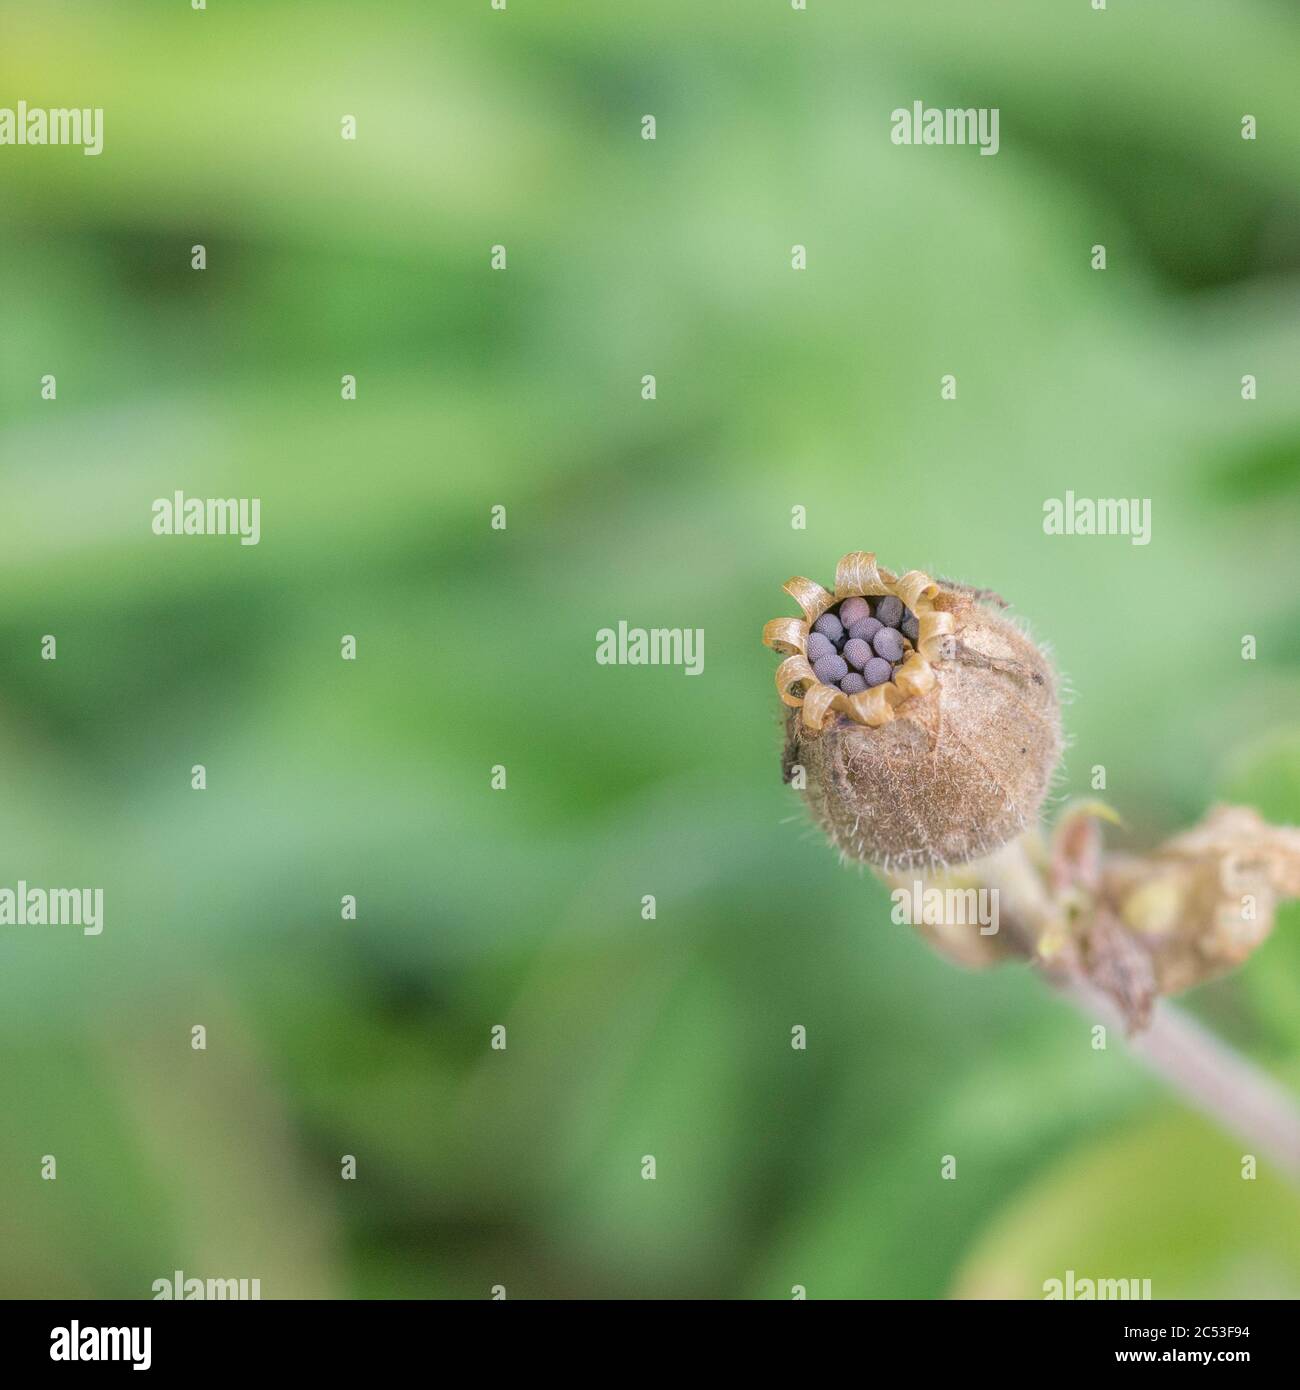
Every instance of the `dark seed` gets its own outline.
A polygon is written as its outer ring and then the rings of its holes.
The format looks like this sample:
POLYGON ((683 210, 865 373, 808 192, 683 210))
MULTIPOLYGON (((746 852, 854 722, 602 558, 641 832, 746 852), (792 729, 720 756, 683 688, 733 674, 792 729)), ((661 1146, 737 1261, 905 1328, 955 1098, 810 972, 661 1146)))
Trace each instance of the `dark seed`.
POLYGON ((882 625, 876 618, 867 617, 854 624, 849 630, 849 637, 869 642, 882 625))
POLYGON ((839 682, 840 689, 847 694, 853 694, 860 693, 868 688, 866 680, 860 675, 855 672, 851 672, 839 682))
POLYGON ((819 632, 814 632, 809 637, 807 643, 807 657, 810 662, 814 663, 824 657, 835 654, 835 646, 829 638, 819 632))
POLYGON ((877 655, 890 662, 897 662, 903 657, 904 649, 902 637, 896 629, 889 627, 884 627, 872 638, 872 645, 877 655))
POLYGON ((855 596, 844 600, 839 609, 839 619, 846 628, 850 628, 856 623, 870 616, 870 609, 866 599, 855 596))
POLYGON ((915 615, 909 612, 904 617, 900 625, 900 630, 915 644, 919 639, 919 621, 915 615))
POLYGON ((827 684, 835 684, 848 673, 848 665, 840 656, 830 655, 822 658, 814 664, 813 671, 818 680, 827 684))
POLYGON ((888 661, 877 657, 868 661, 863 671, 863 677, 869 687, 874 687, 890 681, 892 677, 892 667, 888 661))
POLYGON ((872 658, 873 654, 872 648, 865 640, 850 638, 843 649, 843 656, 850 666, 859 670, 872 658))
POLYGON ((887 595, 876 604, 875 615, 884 626, 896 628, 903 615, 904 607, 900 599, 893 595, 887 595))
POLYGON ((822 615, 813 625, 814 631, 822 634, 832 641, 837 641, 843 634, 843 626, 838 617, 829 612, 822 615))

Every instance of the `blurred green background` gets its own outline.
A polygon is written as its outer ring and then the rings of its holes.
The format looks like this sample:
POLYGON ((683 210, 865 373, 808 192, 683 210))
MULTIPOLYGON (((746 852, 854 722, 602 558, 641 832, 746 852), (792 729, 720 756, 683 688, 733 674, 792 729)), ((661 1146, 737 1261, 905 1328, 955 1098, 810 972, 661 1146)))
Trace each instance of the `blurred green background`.
MULTIPOLYGON (((1300 18, 1282 0, 862 4, 839 0, 665 0, 394 3, 18 4, 0 3, 0 104, 104 106, 106 151, 0 148, 0 884, 102 885, 107 929, 0 928, 0 1294, 144 1296, 165 1275, 260 1277, 264 1296, 742 1297, 1039 1296, 1051 1276, 1150 1277, 1156 1295, 1300 1296, 1300 1201, 1271 1175, 1239 1179, 1240 1144, 1216 1134, 1020 970, 965 976, 889 921, 887 894, 814 837, 779 774, 779 716, 761 624, 795 609, 779 587, 794 572, 827 582, 847 549, 998 589, 1054 652, 1073 690, 1060 795, 1085 790, 1100 763, 1132 846, 1149 845, 1224 796, 1300 821, 1300 603, 1295 586, 1300 494, 1300 87, 1300 18), (152 536, 150 502, 173 493, 262 498, 262 544, 152 536), (1001 108, 1001 153, 891 145, 889 112, 910 103, 1001 108), (705 673, 595 665, 595 630, 618 623, 705 628, 705 673), (1042 504, 1065 493, 1152 499, 1153 543, 1043 535, 1042 504)), ((1245 969, 1188 1002, 1276 1075, 1300 1083, 1300 923, 1293 912, 1245 969)))

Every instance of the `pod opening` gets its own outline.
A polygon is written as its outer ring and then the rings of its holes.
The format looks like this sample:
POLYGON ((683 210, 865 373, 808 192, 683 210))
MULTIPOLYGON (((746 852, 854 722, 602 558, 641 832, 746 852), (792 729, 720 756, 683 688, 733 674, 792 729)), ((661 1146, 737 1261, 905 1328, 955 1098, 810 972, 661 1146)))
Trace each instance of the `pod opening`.
POLYGON ((833 593, 810 579, 795 576, 783 586, 802 608, 803 618, 774 619, 763 628, 764 644, 786 655, 775 676, 782 702, 800 708, 803 725, 815 732, 839 715, 870 728, 890 722, 901 703, 932 688, 937 678, 933 667, 943 659, 944 641, 954 628, 952 613, 935 607, 940 587, 920 570, 898 576, 878 566, 873 552, 851 552, 839 561, 833 593))

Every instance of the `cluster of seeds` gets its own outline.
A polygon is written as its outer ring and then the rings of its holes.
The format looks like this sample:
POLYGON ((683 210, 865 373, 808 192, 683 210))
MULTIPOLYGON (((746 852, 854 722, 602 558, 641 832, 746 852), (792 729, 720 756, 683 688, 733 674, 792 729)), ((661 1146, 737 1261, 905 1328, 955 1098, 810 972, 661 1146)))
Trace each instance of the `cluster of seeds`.
POLYGON ((817 619, 807 641, 807 657, 818 680, 851 695, 888 682, 918 640, 918 619, 896 596, 890 595, 869 600, 858 596, 847 598, 817 619))

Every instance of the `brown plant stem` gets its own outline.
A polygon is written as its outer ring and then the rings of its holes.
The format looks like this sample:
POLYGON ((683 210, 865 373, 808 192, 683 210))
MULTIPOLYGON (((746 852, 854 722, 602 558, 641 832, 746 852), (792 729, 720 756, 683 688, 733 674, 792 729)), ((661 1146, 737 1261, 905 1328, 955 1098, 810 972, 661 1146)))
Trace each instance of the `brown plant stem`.
MULTIPOLYGON (((1126 1039, 1129 1050, 1195 1108, 1245 1145, 1246 1151, 1266 1160, 1295 1184, 1300 1186, 1300 1108, 1288 1090, 1175 1004, 1163 999, 1157 1004, 1149 1028, 1126 1039)), ((1123 1032, 1123 1020, 1112 1002, 1086 982, 1077 978, 1053 983, 1087 1017, 1123 1032)))
MULTIPOLYGON (((1167 998, 1157 1001, 1147 1026, 1136 1032, 1111 997, 1097 988, 1078 969, 1069 949, 1060 950, 1069 930, 1059 902, 1049 890, 1038 843, 1032 835, 1015 840, 990 857, 955 870, 939 880, 996 889, 1000 906, 1001 936, 974 940, 942 929, 925 931, 935 948, 960 963, 978 967, 1015 957, 1032 963, 1040 977, 1074 1005, 1085 1018, 1127 1038, 1128 1050, 1197 1110, 1245 1145, 1245 1151, 1266 1160, 1295 1185, 1300 1186, 1300 1105, 1290 1091, 1167 998)), ((885 876, 887 882, 897 883, 914 875, 885 876)))

